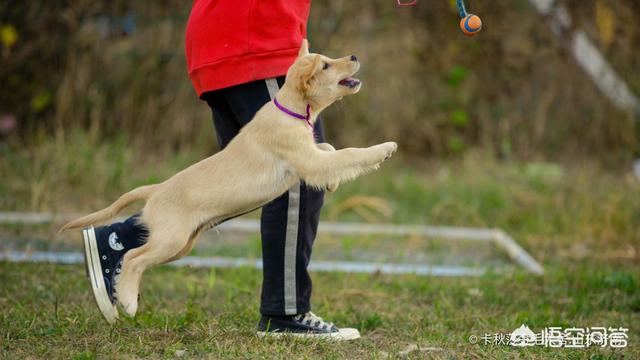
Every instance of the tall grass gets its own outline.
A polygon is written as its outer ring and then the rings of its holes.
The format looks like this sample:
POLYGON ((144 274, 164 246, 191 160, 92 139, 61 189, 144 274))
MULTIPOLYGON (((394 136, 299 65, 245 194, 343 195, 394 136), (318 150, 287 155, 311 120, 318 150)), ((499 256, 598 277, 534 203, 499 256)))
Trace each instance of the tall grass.
MULTIPOLYGON (((408 167, 384 166, 381 172, 344 185, 326 200, 328 209, 337 206, 355 194, 377 196, 387 201, 392 210, 390 217, 378 216, 377 221, 391 221, 401 223, 424 223, 434 225, 472 226, 504 229, 542 257, 549 255, 548 249, 565 249, 567 256, 581 256, 582 252, 600 251, 601 256, 630 260, 637 259, 637 252, 640 248, 640 234, 637 230, 640 222, 640 188, 637 181, 631 174, 607 172, 591 163, 575 163, 570 166, 548 163, 501 163, 478 153, 467 156, 459 162, 446 162, 415 163, 408 167)), ((342 214, 344 219, 355 221, 368 220, 356 212, 342 214)))
MULTIPOLYGON (((400 153, 382 166, 381 170, 341 186, 336 193, 326 195, 323 220, 409 223, 460 226, 495 227, 504 229, 532 250, 546 256, 548 249, 564 249, 573 255, 597 250, 601 256, 630 260, 636 259, 640 246, 640 186, 631 173, 606 170, 592 162, 576 162, 570 165, 538 162, 518 163, 495 159, 485 153, 475 152, 454 161, 410 161, 400 153)), ((138 152, 125 136, 107 140, 81 132, 72 132, 53 139, 44 137, 27 148, 21 144, 0 144, 0 210, 24 211, 85 212, 102 208, 123 193, 142 184, 157 183, 212 153, 215 148, 211 128, 203 129, 203 141, 189 149, 173 152, 138 152)))
POLYGON ((4 210, 70 211, 104 206, 106 200, 110 200, 121 193, 139 185, 158 182, 167 178, 177 171, 203 158, 215 148, 212 125, 203 123, 200 128, 202 136, 198 137, 200 143, 191 143, 192 147, 176 153, 163 149, 156 151, 150 149, 144 150, 131 145, 130 138, 124 135, 106 138, 99 135, 82 131, 59 132, 53 138, 43 133, 35 139, 30 139, 28 144, 17 141, 6 143, 0 143, 0 171, 2 178, 0 185, 0 208, 4 210))

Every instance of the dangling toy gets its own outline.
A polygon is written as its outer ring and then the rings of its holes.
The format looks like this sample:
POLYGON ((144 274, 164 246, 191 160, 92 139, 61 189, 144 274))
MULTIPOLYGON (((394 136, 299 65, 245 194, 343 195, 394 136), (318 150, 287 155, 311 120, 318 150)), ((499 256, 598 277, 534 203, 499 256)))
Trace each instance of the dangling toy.
POLYGON ((482 27, 482 22, 480 18, 476 15, 467 13, 464 2, 463 0, 457 0, 457 5, 460 17, 460 27, 463 33, 468 36, 474 36, 481 31, 482 27))

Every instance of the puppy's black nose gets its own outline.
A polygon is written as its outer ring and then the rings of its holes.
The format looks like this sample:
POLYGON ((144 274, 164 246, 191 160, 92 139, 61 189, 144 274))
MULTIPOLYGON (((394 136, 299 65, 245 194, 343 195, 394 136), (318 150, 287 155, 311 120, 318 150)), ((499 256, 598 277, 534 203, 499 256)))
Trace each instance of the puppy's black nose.
POLYGON ((355 55, 351 55, 350 60, 356 62, 354 61, 358 61, 358 59, 355 55))

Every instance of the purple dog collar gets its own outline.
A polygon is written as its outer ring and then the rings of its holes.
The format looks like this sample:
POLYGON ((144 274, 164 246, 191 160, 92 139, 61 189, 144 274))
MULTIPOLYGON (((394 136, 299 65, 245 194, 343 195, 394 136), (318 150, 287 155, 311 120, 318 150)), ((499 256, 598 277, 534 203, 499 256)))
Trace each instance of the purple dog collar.
POLYGON ((311 105, 307 104, 306 109, 306 116, 304 115, 299 114, 288 109, 279 103, 275 97, 273 101, 276 107, 283 112, 293 117, 298 119, 305 120, 308 126, 313 130, 313 126, 310 121, 310 106, 311 105))

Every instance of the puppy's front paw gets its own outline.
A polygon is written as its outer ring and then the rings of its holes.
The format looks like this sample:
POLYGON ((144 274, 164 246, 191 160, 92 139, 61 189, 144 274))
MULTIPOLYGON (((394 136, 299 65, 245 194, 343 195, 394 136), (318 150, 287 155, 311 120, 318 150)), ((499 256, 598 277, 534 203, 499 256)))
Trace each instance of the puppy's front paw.
POLYGON ((385 150, 385 155, 384 160, 385 160, 389 159, 392 155, 394 153, 397 151, 397 147, 398 147, 396 142, 387 142, 380 145, 383 146, 385 150))
POLYGON ((397 150, 397 144, 394 142, 388 142, 379 144, 372 147, 375 151, 375 159, 373 163, 378 164, 390 158, 393 153, 397 150))

